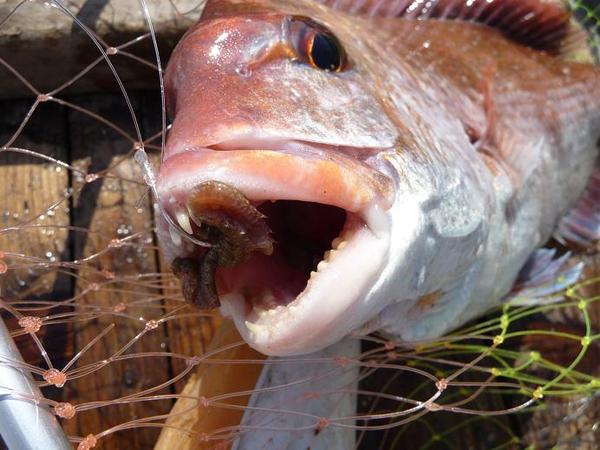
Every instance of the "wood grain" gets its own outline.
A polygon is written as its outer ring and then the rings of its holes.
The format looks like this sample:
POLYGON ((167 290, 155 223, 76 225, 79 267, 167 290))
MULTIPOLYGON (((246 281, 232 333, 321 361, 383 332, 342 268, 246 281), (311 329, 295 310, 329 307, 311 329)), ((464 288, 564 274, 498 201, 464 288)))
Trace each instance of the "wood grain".
MULTIPOLYGON (((69 224, 69 204, 68 199, 51 210, 47 209, 60 199, 64 199, 69 183, 69 175, 67 170, 53 163, 39 158, 5 150, 0 155, 0 229, 20 226, 19 229, 7 230, 0 234, 0 249, 6 253, 12 252, 38 258, 41 263, 69 255, 70 250, 67 245, 67 230, 51 227, 69 224), (36 224, 43 228, 33 228, 36 224)), ((33 150, 50 157, 63 161, 68 160, 67 135, 65 124, 66 111, 57 105, 39 104, 22 132, 17 132, 35 102, 31 100, 10 101, 0 102, 0 145, 33 150), (18 133, 18 138, 10 143, 14 133, 18 133)), ((41 269, 33 271, 23 269, 10 272, 2 279, 3 295, 15 298, 22 296, 43 296, 52 293, 53 297, 69 295, 71 287, 68 279, 58 277, 54 270, 47 276, 41 269)))
MULTIPOLYGON (((47 299, 59 301, 69 298, 72 293, 72 280, 67 274, 41 265, 55 261, 72 259, 67 227, 70 221, 70 201, 66 195, 69 184, 69 173, 64 167, 40 158, 5 150, 0 153, 0 231, 0 250, 7 255, 7 262, 13 267, 5 274, 0 276, 0 296, 9 301, 28 299, 47 299), (10 257, 10 253, 22 255, 26 258, 10 257)), ((33 100, 0 101, 0 145, 33 150, 49 157, 68 162, 68 132, 66 126, 66 109, 54 104, 40 104, 35 108, 29 120, 20 132, 19 129, 34 105, 33 100)), ((65 361, 64 355, 69 352, 69 333, 67 325, 59 325, 49 328, 44 328, 38 333, 55 366, 62 367, 65 361)), ((27 362, 46 368, 39 349, 29 336, 20 336, 16 341, 27 362)), ((18 329, 17 318, 3 311, 2 315, 12 330, 18 329)), ((57 400, 62 399, 62 393, 48 389, 45 394, 57 400)), ((46 311, 31 313, 42 317, 46 311)))
MULTIPOLYGON (((152 221, 150 204, 147 198, 138 209, 138 202, 144 195, 146 188, 124 180, 141 180, 140 169, 128 154, 133 146, 131 141, 108 129, 89 116, 70 110, 69 123, 73 165, 89 173, 107 175, 82 186, 86 181, 75 176, 72 187, 81 191, 74 200, 72 216, 74 225, 89 229, 88 233, 74 235, 74 252, 76 258, 84 258, 107 248, 111 240, 149 229, 152 221)), ((80 402, 116 399, 157 385, 169 379, 169 366, 152 358, 138 358, 111 364, 106 368, 70 383, 70 387, 80 402)), ((117 326, 99 344, 92 347, 82 358, 78 366, 104 360, 117 352, 143 330, 146 321, 151 318, 146 307, 127 306, 126 312, 130 319, 104 315, 93 321, 76 326, 75 351, 80 349, 113 323, 117 326)), ((117 405, 85 412, 66 422, 65 427, 69 433, 85 436, 90 433, 97 433, 129 420, 168 412, 170 404, 169 400, 117 405)), ((93 262, 98 271, 108 270, 122 277, 156 271, 156 254, 147 248, 116 247, 93 262)), ((75 99, 78 105, 106 117, 133 136, 132 122, 120 96, 103 95, 75 99)), ((133 294, 105 288, 87 294, 79 299, 80 305, 111 308, 122 302, 126 304, 133 299, 143 299, 144 292, 152 293, 142 286, 136 286, 133 294)), ((120 432, 99 440, 103 448, 150 448, 157 438, 158 430, 154 428, 144 428, 135 432, 120 432)), ((164 328, 159 326, 125 352, 158 351, 165 339, 164 328)), ((81 273, 75 292, 80 293, 96 280, 90 274, 81 273)), ((133 96, 133 104, 139 109, 139 96, 133 96)), ((132 289, 130 285, 117 285, 113 288, 132 289)), ((156 393, 170 393, 168 389, 156 393)))
MULTIPOLYGON (((0 21, 10 15, 9 19, 0 26, 0 57, 27 79, 41 92, 49 92, 67 81, 101 56, 100 51, 85 32, 75 23, 73 18, 61 12, 59 8, 49 7, 48 2, 24 2, 20 0, 2 0, 0 4, 0 21)), ((71 0, 63 3, 68 6, 73 15, 108 46, 118 46, 147 33, 149 29, 137 0, 95 0, 71 0)), ((146 0, 163 54, 169 54, 179 38, 200 14, 204 1, 192 0, 146 0)), ((119 75, 129 88, 156 88, 156 69, 140 63, 121 54, 112 57, 112 62, 117 65, 119 75)), ((105 63, 101 63, 70 88, 70 94, 76 93, 119 90, 112 74, 105 63)), ((9 71, 0 66, 0 97, 9 98, 30 93, 26 86, 9 71)), ((147 38, 143 44, 124 49, 150 61, 154 60, 153 48, 147 38)))

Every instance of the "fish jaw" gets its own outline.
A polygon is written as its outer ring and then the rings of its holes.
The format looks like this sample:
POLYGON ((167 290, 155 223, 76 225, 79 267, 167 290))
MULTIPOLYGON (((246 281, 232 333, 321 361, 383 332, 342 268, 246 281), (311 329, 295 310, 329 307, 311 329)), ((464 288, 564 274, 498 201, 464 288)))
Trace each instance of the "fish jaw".
MULTIPOLYGON (((393 194, 390 179, 363 163, 335 151, 327 151, 312 144, 293 142, 280 144, 279 150, 218 150, 200 147, 175 153, 163 162, 157 182, 157 188, 162 211, 188 232, 196 225, 186 215, 186 199, 194 187, 203 182, 215 181, 227 184, 240 192, 266 216, 267 223, 279 230, 274 232, 275 250, 273 256, 255 253, 246 261, 236 267, 219 267, 215 275, 223 314, 233 319, 241 335, 251 346, 265 354, 282 356, 319 350, 337 341, 371 318, 380 308, 369 307, 370 294, 384 269, 388 259, 391 223, 388 211, 391 205, 393 194), (324 228, 331 244, 319 247, 325 253, 311 255, 322 260, 311 270, 290 265, 296 251, 304 246, 310 246, 313 238, 321 240, 319 227, 324 228), (305 225, 314 230, 292 235, 287 230, 305 225), (303 240, 302 233, 308 235, 307 242, 291 245, 288 240, 303 240)), ((184 241, 161 214, 157 214, 158 235, 168 263, 177 257, 201 258, 206 250, 184 241)))

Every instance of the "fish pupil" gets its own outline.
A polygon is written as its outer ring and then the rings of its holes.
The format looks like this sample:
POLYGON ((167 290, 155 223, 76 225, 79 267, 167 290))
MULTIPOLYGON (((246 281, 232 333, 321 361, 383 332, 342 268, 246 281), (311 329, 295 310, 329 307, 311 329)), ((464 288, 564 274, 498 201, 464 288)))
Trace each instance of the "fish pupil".
POLYGON ((313 39, 312 45, 309 53, 312 65, 324 70, 337 71, 341 69, 342 63, 342 57, 341 52, 336 42, 330 37, 322 33, 316 33, 313 39))

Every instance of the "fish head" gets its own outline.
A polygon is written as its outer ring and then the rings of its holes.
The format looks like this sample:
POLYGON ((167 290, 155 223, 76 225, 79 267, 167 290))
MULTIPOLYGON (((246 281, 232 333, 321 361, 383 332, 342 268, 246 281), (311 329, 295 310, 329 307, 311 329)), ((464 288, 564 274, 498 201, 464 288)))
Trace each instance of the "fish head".
POLYGON ((421 233, 420 211, 397 199, 398 170, 391 168, 387 156, 396 150, 399 132, 371 73, 378 61, 358 56, 365 51, 355 41, 352 23, 334 27, 336 17, 324 7, 310 3, 307 10, 299 11, 299 2, 243 2, 209 0, 202 18, 180 41, 169 62, 165 77, 168 104, 173 120, 156 185, 162 212, 156 216, 158 233, 167 261, 177 264, 176 273, 184 283, 184 297, 202 307, 220 305, 222 313, 234 320, 243 338, 255 349, 274 356, 312 352, 338 341, 376 316, 391 300, 398 300, 389 290, 389 278, 399 275, 396 266, 410 266, 414 255, 400 256, 421 233), (191 244, 173 233, 173 225, 196 237, 208 240, 214 250, 191 244), (200 210, 209 204, 226 213, 227 218, 215 219, 200 210), (219 302, 203 301, 201 292, 211 291, 212 276, 219 302), (399 225, 393 218, 400 209, 405 216, 399 225), (182 259, 202 261, 198 265, 176 263, 182 259), (405 243, 390 250, 392 241, 405 243))
POLYGON ((366 70, 359 65, 353 52, 361 50, 350 44, 351 34, 343 38, 333 33, 328 25, 335 17, 324 8, 314 8, 313 15, 320 11, 316 18, 300 15, 298 11, 279 12, 286 1, 273 8, 228 0, 209 1, 201 20, 189 30, 172 55, 166 74, 166 83, 169 108, 175 118, 169 141, 169 154, 200 145, 223 149, 260 148, 271 145, 279 151, 281 142, 298 141, 338 147, 369 149, 389 148, 395 144, 396 129, 387 117, 380 102, 374 102, 375 89, 366 70))

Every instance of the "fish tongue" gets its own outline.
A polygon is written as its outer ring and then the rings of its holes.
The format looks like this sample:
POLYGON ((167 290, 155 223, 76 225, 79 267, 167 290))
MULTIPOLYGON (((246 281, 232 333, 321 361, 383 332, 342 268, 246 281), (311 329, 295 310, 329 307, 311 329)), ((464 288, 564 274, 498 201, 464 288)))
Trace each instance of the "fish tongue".
POLYGON ((183 258, 179 257, 174 259, 171 268, 174 274, 180 279, 182 286, 182 293, 185 300, 202 309, 212 309, 220 306, 220 301, 217 293, 215 281, 215 274, 219 258, 219 252, 216 246, 208 250, 200 260, 189 258, 183 258))

